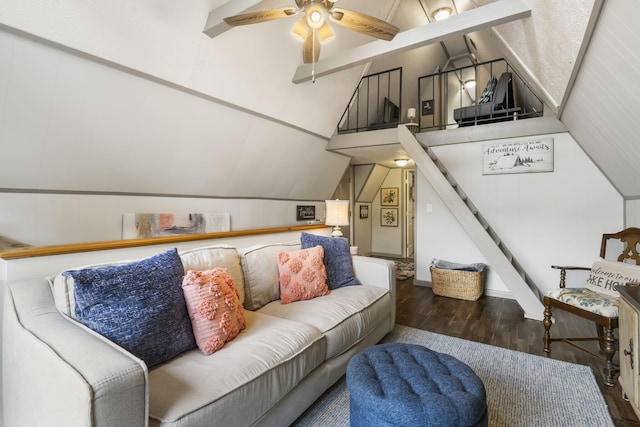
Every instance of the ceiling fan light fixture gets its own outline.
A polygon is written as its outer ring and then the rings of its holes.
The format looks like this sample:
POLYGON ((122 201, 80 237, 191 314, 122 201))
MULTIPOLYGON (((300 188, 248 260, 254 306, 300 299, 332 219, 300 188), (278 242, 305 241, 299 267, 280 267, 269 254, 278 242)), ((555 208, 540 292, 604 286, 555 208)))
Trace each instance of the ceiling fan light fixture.
POLYGON ((305 12, 307 18, 307 22, 310 28, 314 30, 320 29, 323 25, 325 20, 323 11, 322 7, 318 5, 313 4, 308 6, 305 12))
POLYGON ((452 11, 452 9, 448 7, 443 7, 438 9, 433 13, 433 17, 436 21, 440 21, 446 19, 451 15, 452 11))

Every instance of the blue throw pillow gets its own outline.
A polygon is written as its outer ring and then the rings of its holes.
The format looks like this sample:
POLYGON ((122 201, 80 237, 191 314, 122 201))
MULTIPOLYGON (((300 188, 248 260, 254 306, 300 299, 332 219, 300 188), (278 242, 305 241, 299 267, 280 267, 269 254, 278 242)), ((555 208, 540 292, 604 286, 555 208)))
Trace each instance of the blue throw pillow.
POLYGON ((335 289, 347 286, 356 285, 360 285, 360 283, 354 276, 352 261, 348 240, 346 238, 321 236, 302 232, 301 237, 301 245, 302 249, 307 249, 319 245, 323 247, 324 251, 324 262, 327 274, 327 284, 330 289, 335 289))
POLYGON ((127 264, 66 271, 62 275, 74 277, 75 317, 88 327, 124 348, 144 361, 150 367, 162 363, 187 350, 195 348, 196 344, 181 285, 184 273, 183 266, 176 248, 155 256, 127 264))

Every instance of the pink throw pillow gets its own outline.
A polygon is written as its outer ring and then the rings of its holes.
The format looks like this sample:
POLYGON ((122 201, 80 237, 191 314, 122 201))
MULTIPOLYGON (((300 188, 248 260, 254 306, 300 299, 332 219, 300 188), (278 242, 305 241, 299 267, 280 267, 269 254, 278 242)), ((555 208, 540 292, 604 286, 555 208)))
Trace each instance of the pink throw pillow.
POLYGON ((237 336, 241 330, 247 326, 243 307, 240 301, 239 293, 229 272, 223 268, 215 268, 211 270, 201 271, 189 270, 184 277, 182 285, 188 311, 197 345, 204 354, 209 355, 222 348, 224 344, 237 336))
POLYGON ((295 301, 306 300, 329 294, 329 290, 325 280, 327 280, 326 269, 323 261, 324 251, 323 247, 319 245, 312 248, 295 251, 278 253, 278 261, 281 301, 282 304, 287 304, 295 301))

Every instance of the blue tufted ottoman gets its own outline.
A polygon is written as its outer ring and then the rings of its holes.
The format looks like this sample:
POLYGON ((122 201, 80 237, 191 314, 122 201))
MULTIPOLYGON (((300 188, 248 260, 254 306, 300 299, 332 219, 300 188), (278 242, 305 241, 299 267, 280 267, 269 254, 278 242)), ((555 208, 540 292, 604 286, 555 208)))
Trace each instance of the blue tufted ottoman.
POLYGON ((347 385, 350 395, 350 423, 351 427, 392 426, 488 426, 488 418, 484 385, 470 367, 452 356, 434 351, 419 345, 396 343, 388 343, 371 347, 352 358, 347 367, 347 385))

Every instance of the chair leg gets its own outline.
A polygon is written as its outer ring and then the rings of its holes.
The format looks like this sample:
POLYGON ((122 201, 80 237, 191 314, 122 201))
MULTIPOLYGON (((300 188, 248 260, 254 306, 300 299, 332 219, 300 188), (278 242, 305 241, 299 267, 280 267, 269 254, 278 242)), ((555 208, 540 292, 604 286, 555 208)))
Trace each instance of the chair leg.
POLYGON ((550 306, 545 305, 544 314, 543 312, 544 317, 543 321, 544 329, 545 329, 543 337, 544 348, 544 352, 545 356, 549 357, 551 352, 550 348, 551 340, 550 333, 550 329, 552 325, 552 315, 550 306))
POLYGON ((605 336, 604 329, 603 325, 597 324, 596 323, 596 327, 599 341, 599 347, 604 354, 605 350, 605 336))
POLYGON ((604 369, 605 379, 605 384, 612 387, 615 386, 614 379, 614 374, 618 372, 618 370, 613 362, 613 358, 616 352, 616 341, 613 328, 604 328, 604 346, 603 350, 605 355, 606 360, 604 369))

